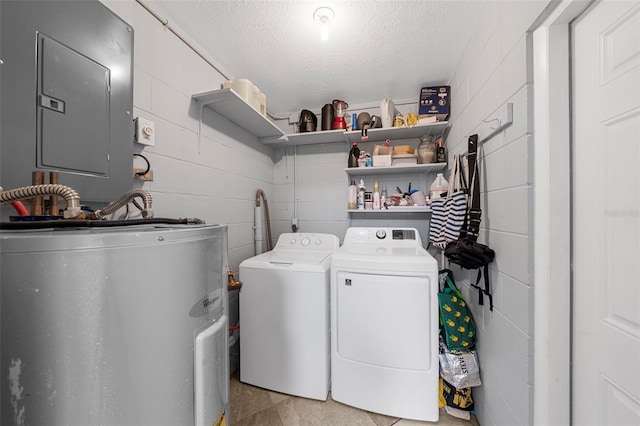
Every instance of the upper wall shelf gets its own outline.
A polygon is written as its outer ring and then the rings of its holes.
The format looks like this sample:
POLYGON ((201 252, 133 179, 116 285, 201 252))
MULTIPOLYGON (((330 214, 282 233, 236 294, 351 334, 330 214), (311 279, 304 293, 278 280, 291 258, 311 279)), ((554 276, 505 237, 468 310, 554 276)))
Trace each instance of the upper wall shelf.
POLYGON ((285 133, 267 118, 261 114, 245 101, 233 90, 233 89, 227 88, 194 95, 192 97, 198 104, 211 110, 251 133, 260 139, 269 138, 277 138, 283 136, 285 133))
POLYGON ((279 140, 263 141, 265 143, 284 143, 288 145, 300 145, 344 142, 353 143, 381 141, 388 139, 403 139, 418 138, 424 135, 439 135, 443 133, 448 126, 448 122, 438 122, 406 127, 397 127, 373 129, 368 129, 368 139, 363 142, 360 130, 354 131, 332 130, 303 133, 287 134, 279 140))
POLYGON ((443 133, 448 126, 448 122, 438 122, 406 127, 399 127, 372 129, 368 129, 368 140, 362 141, 360 131, 331 130, 292 134, 286 134, 271 121, 250 105, 231 88, 226 88, 193 95, 192 99, 200 106, 205 107, 218 114, 254 135, 263 143, 268 144, 283 143, 287 145, 305 145, 343 142, 367 142, 382 141, 388 139, 401 139, 418 138, 426 134, 439 135, 443 133))
POLYGON ((412 126, 404 127, 377 128, 368 130, 368 140, 362 141, 361 131, 357 130, 358 131, 345 132, 348 142, 364 142, 381 141, 388 139, 401 139, 418 138, 424 135, 431 135, 436 136, 442 134, 448 126, 447 120, 442 122, 438 122, 412 126))
POLYGON ((327 143, 346 142, 344 130, 338 129, 340 130, 332 130, 311 132, 291 134, 286 134, 284 139, 270 142, 266 141, 264 142, 267 143, 283 142, 288 145, 306 145, 327 143))

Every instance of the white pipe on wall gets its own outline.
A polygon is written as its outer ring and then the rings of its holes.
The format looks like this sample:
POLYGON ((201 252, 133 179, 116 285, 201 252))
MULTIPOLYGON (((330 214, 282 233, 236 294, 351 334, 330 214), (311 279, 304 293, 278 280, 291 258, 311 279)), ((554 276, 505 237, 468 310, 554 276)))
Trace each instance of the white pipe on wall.
POLYGON ((254 237, 255 251, 255 255, 258 255, 262 253, 265 239, 264 237, 263 228, 262 207, 257 205, 254 209, 254 237))

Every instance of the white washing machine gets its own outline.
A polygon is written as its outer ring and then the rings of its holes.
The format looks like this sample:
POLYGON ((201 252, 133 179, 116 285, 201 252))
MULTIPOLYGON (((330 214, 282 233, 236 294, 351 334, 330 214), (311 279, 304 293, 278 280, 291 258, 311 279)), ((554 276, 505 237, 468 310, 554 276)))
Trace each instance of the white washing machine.
POLYGON ((329 307, 330 263, 331 254, 339 247, 339 240, 335 235, 307 233, 285 233, 280 236, 273 250, 243 261, 240 265, 240 278, 243 284, 239 293, 240 322, 240 380, 245 383, 287 394, 326 401, 330 385, 330 311, 329 307))
POLYGON ((437 306, 438 268, 436 260, 423 248, 418 231, 412 228, 348 228, 343 244, 333 255, 331 263, 331 396, 335 401, 385 415, 424 421, 437 421, 439 417, 438 398, 438 310, 437 306))

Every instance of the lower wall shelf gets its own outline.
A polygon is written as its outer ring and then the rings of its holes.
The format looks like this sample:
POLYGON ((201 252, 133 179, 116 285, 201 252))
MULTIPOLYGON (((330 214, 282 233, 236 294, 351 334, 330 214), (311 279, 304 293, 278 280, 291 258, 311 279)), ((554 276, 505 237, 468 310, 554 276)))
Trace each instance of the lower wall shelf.
POLYGON ((378 214, 389 213, 393 214, 402 213, 431 213, 431 208, 427 206, 419 206, 417 207, 391 207, 387 209, 373 210, 375 209, 367 209, 363 210, 357 209, 351 209, 345 210, 349 213, 374 214, 378 214))

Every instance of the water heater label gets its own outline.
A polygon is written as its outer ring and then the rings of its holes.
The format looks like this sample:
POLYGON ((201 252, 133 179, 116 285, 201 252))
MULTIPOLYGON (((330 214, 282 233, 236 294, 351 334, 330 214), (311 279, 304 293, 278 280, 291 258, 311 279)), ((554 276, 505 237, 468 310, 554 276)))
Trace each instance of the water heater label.
POLYGON ((189 312, 189 316, 194 317, 198 317, 205 316, 209 314, 211 308, 219 301, 220 297, 217 295, 215 296, 207 296, 200 300, 191 308, 189 312))

